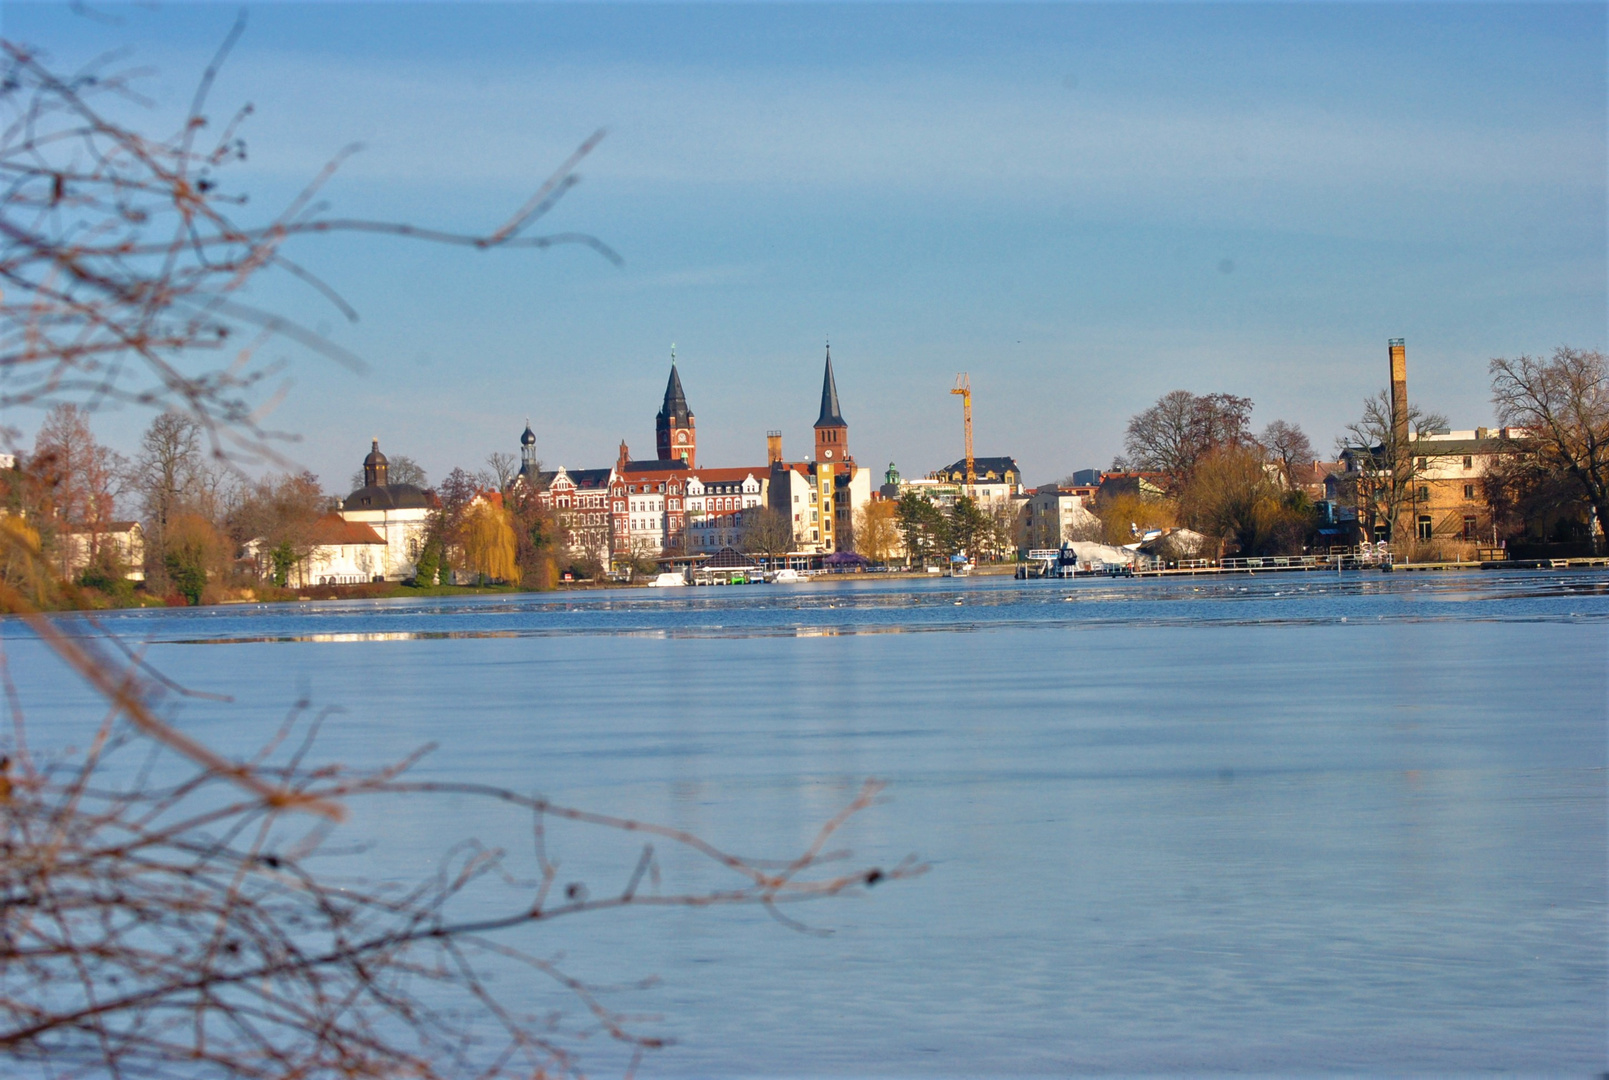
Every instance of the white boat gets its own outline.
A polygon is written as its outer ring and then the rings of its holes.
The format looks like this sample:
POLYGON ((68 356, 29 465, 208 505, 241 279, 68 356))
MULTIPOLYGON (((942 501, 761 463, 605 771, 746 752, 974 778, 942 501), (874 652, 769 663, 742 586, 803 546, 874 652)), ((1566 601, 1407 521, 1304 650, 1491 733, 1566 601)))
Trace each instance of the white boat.
POLYGON ((648 583, 648 587, 675 587, 686 586, 687 582, 684 573, 676 571, 667 571, 658 574, 656 578, 648 583))
POLYGON ((807 580, 806 576, 791 568, 783 568, 776 571, 771 579, 774 584, 800 583, 807 580))

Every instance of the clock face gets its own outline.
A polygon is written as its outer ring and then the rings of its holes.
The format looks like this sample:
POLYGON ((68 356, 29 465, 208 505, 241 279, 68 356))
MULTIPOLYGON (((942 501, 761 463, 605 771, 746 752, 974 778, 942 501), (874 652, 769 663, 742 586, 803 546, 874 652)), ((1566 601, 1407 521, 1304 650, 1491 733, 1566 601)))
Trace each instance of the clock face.
POLYGON ((827 459, 832 459, 833 453, 830 449, 824 451, 824 457, 827 459))
POLYGON ((684 430, 677 433, 677 441, 680 443, 687 443, 687 434, 684 430))

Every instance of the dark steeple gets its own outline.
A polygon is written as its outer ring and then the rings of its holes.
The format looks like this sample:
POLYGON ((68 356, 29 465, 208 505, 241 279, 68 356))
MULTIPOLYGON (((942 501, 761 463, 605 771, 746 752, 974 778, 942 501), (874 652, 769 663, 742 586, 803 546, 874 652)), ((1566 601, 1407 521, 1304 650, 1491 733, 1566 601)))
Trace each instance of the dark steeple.
POLYGON ((689 467, 696 467, 696 421, 688 406, 676 365, 675 349, 672 345, 671 356, 671 369, 661 409, 656 418, 656 444, 658 460, 665 461, 679 459, 686 462, 689 467))
POLYGON ((831 361, 829 344, 827 351, 820 414, 814 426, 818 428, 827 427, 848 427, 841 415, 839 403, 831 361))
POLYGON ((820 414, 814 426, 815 436, 816 461, 821 464, 851 463, 852 459, 849 453, 847 442, 848 426, 841 414, 831 361, 829 345, 827 352, 821 401, 820 414))
POLYGON ((690 412, 676 366, 673 360, 661 410, 657 416, 660 421, 674 420, 678 425, 685 425, 689 422, 690 412))

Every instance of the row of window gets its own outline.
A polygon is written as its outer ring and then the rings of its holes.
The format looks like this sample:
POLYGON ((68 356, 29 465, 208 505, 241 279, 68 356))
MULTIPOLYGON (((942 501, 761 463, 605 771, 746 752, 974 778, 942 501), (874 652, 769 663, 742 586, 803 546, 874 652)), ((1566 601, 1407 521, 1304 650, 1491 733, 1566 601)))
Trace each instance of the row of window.
MULTIPOLYGON (((1476 499, 1476 488, 1474 484, 1465 484, 1463 487, 1463 499, 1470 501, 1476 499)), ((1421 485, 1418 490, 1418 500, 1421 502, 1430 502, 1431 491, 1428 485, 1421 485)))
MULTIPOLYGON (((1460 538, 1466 541, 1474 541, 1479 539, 1478 532, 1478 520, 1476 516, 1466 514, 1462 519, 1462 528, 1460 534, 1460 538)), ((1416 535, 1419 540, 1427 541, 1433 538, 1434 530, 1433 519, 1428 515, 1419 515, 1416 521, 1416 535)))

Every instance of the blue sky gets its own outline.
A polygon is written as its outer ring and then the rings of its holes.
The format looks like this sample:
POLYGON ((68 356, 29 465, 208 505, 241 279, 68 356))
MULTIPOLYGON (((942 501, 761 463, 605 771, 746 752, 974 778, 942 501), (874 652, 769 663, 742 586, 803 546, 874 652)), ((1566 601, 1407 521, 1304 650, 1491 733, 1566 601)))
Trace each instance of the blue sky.
MULTIPOLYGON (((1015 454, 1031 483, 1111 462, 1128 417, 1173 388, 1252 397, 1258 427, 1278 417, 1300 423, 1322 451, 1386 376, 1386 339, 1407 338, 1411 396, 1465 428, 1491 422, 1485 366, 1492 356, 1607 345, 1605 5, 560 5, 285 5, 249 6, 248 29, 213 94, 218 117, 252 101, 249 162, 233 179, 266 218, 348 142, 366 144, 327 191, 334 211, 473 230, 493 227, 596 127, 610 132, 547 226, 595 233, 625 256, 619 268, 582 249, 468 253, 375 238, 310 239, 292 253, 334 284, 363 316, 354 326, 294 282, 260 282, 255 298, 320 327, 371 363, 362 376, 288 351, 295 383, 276 420, 305 437, 292 453, 338 490, 375 437, 440 475, 515 444, 528 414, 547 464, 607 465, 620 439, 648 454, 672 341, 700 431, 700 460, 716 466, 763 462, 765 430, 782 428, 790 457, 807 454, 829 335, 853 452, 862 464, 920 475, 961 455, 960 403, 946 393, 957 371, 971 372, 979 454, 1015 454)), ((173 117, 239 8, 218 6, 96 7, 116 24, 53 6, 5 5, 4 32, 72 63, 121 43, 153 68, 154 125, 173 117)), ((96 421, 104 437, 128 450, 147 418, 125 413, 96 421)))

